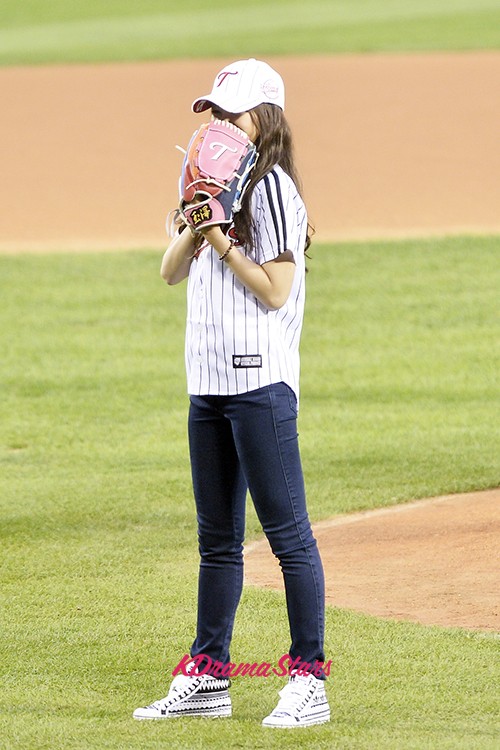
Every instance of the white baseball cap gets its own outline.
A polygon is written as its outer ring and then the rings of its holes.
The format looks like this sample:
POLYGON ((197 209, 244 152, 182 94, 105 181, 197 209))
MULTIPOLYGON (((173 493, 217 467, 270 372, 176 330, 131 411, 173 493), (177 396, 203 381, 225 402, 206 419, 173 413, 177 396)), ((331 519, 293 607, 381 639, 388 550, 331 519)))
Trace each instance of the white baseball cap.
POLYGON ((280 75, 266 63, 252 58, 233 63, 227 66, 216 75, 213 86, 212 92, 195 100, 192 105, 193 112, 198 113, 202 112, 214 105, 227 112, 235 114, 245 112, 263 103, 273 104, 284 110, 285 96, 284 84, 280 75))

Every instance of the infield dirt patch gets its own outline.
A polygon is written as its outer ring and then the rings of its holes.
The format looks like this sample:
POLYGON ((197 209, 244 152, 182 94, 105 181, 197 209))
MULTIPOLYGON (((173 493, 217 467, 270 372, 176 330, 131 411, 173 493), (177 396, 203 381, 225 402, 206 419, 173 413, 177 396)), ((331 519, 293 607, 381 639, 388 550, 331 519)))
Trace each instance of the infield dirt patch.
MULTIPOLYGON (((500 119, 500 53, 488 52, 460 54, 382 55, 268 59, 284 76, 287 92, 287 114, 293 128, 309 211, 319 240, 500 232, 500 151, 497 138, 500 119)), ((167 240, 164 227, 165 215, 177 204, 177 183, 182 158, 174 145, 185 145, 202 119, 189 111, 192 100, 210 90, 214 75, 228 60, 123 64, 0 68, 2 115, 0 122, 0 252, 163 247, 167 240)), ((498 577, 497 570, 500 491, 438 499, 334 519, 315 526, 326 569, 329 603, 381 616, 472 628, 498 629, 498 577)), ((249 582, 281 588, 279 570, 264 541, 247 549, 246 574, 249 582)))
MULTIPOLYGON (((269 59, 284 76, 287 90, 287 114, 292 125, 310 214, 319 240, 441 234, 500 232, 500 153, 497 128, 500 121, 500 53, 491 52, 461 54, 381 55, 269 59)), ((164 224, 166 213, 177 204, 177 184, 182 158, 175 145, 185 145, 205 116, 190 113, 192 99, 209 91, 215 74, 228 60, 220 60, 0 69, 2 113, 0 120, 0 250, 97 248, 160 247, 166 243, 164 224)))
MULTIPOLYGON (((421 624, 447 626, 496 631, 500 630, 500 612, 498 554, 500 535, 500 489, 484 492, 451 495, 370 511, 344 515, 318 523, 314 528, 325 569, 327 603, 384 618, 414 621, 421 624)), ((245 574, 247 583, 283 590, 281 572, 266 540, 248 544, 245 555, 245 574)))

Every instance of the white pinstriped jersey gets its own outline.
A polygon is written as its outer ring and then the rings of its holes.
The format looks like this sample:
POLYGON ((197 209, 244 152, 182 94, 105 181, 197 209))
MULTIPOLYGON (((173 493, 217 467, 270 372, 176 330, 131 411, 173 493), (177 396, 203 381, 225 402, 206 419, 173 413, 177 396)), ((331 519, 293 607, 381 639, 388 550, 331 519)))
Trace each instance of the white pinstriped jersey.
POLYGON ((250 391, 274 383, 282 381, 289 385, 299 399, 299 343, 303 320, 305 293, 305 266, 304 251, 307 228, 307 216, 304 204, 293 181, 280 167, 277 166, 256 185, 252 195, 252 209, 255 220, 255 250, 250 252, 241 247, 237 249, 259 264, 271 261, 287 249, 294 253, 295 271, 292 288, 286 304, 278 310, 269 310, 235 277, 229 266, 219 260, 217 252, 208 244, 191 264, 188 282, 188 300, 185 353, 188 393, 194 395, 232 395, 250 391))

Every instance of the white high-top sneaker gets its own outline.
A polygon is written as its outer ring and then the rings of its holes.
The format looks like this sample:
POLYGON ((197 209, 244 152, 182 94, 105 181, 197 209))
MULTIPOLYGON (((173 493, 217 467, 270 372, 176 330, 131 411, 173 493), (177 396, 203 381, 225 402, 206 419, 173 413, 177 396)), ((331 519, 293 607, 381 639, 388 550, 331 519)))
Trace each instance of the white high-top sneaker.
POLYGON ((262 723, 264 727, 288 728, 303 727, 328 722, 330 718, 330 710, 324 686, 324 681, 317 678, 313 675, 304 676, 296 674, 292 674, 284 688, 279 693, 280 699, 276 707, 269 716, 264 719, 262 723))
MULTIPOLYGON (((168 695, 146 707, 136 709, 133 714, 133 718, 140 720, 151 719, 164 719, 190 716, 223 717, 231 716, 232 710, 231 699, 229 694, 230 680, 226 678, 216 678, 210 675, 190 675, 178 674, 172 681, 168 695)), ((188 673, 194 666, 194 662, 190 662, 187 668, 188 673)))

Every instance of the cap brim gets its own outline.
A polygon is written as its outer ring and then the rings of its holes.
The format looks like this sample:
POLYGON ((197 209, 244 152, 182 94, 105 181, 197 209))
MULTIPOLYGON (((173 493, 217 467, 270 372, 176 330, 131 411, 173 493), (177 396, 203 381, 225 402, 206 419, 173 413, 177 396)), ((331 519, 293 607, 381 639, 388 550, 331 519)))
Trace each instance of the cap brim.
POLYGON ((214 106, 215 106, 226 112, 234 114, 238 114, 242 112, 247 111, 261 102, 253 104, 250 102, 240 103, 241 106, 237 108, 234 107, 234 103, 224 101, 220 96, 213 96, 209 94, 195 100, 192 105, 192 111, 196 113, 201 113, 214 106))
MULTIPOLYGON (((215 106, 226 112, 233 114, 237 114, 249 111, 260 104, 264 103, 260 96, 252 101, 239 102, 236 108, 234 102, 226 102, 219 98, 219 96, 212 96, 209 94, 195 100, 192 105, 192 111, 196 113, 201 113, 214 106, 215 106)), ((283 109, 284 109, 284 102, 267 102, 283 109)))
POLYGON ((212 106, 212 102, 206 97, 197 98, 193 103, 191 108, 194 113, 200 113, 208 109, 212 106))

